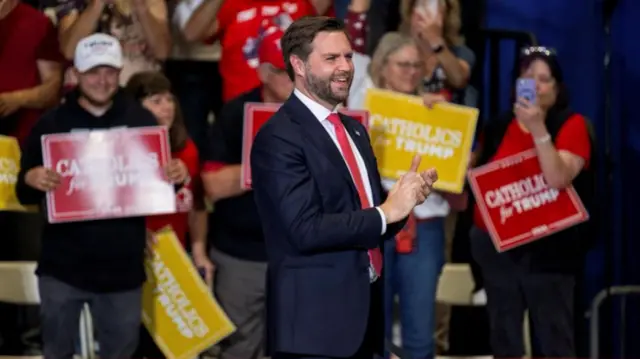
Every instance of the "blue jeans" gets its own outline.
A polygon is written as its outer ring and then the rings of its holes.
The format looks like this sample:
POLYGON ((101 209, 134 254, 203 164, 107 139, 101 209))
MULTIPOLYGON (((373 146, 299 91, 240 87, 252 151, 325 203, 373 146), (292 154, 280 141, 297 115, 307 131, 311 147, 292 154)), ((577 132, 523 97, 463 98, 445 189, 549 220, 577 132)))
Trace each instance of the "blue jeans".
POLYGON ((400 254, 395 251, 395 241, 386 241, 384 249, 385 310, 385 337, 392 339, 394 296, 399 295, 402 341, 402 349, 414 359, 434 358, 435 300, 439 277, 444 263, 444 218, 439 218, 417 224, 417 248, 410 254, 400 254))

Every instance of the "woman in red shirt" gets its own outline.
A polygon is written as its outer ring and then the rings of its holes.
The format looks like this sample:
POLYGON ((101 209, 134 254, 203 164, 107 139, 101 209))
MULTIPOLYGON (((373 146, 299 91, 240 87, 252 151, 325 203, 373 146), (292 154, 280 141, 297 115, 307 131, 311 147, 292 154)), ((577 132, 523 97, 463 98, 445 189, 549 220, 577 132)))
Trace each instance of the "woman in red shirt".
MULTIPOLYGON (((212 284, 214 267, 207 254, 206 242, 207 222, 207 215, 202 187, 200 180, 200 164, 198 151, 194 143, 189 139, 179 106, 171 90, 171 85, 168 79, 162 74, 158 72, 140 72, 131 77, 126 87, 126 91, 139 100, 144 107, 154 114, 160 125, 169 127, 169 139, 173 159, 179 159, 188 172, 188 177, 176 193, 176 200, 177 212, 172 214, 151 216, 147 218, 147 228, 153 232, 170 225, 181 243, 186 247, 186 238, 188 232, 191 240, 191 251, 193 260, 197 268, 202 271, 206 282, 212 284)), ((141 335, 139 351, 140 357, 150 357, 157 358, 161 357, 161 353, 155 346, 144 329, 141 335)))
MULTIPOLYGON (((470 235, 472 255, 480 267, 487 296, 487 308, 489 312, 493 353, 496 358, 522 357, 524 353, 523 336, 523 317, 527 308, 534 336, 533 357, 575 357, 573 318, 574 294, 576 278, 584 252, 582 246, 584 232, 575 227, 551 235, 547 237, 502 253, 496 251, 477 205, 474 214, 474 225, 470 235)), ((586 119, 581 115, 571 111, 561 69, 553 51, 540 47, 524 49, 519 77, 534 79, 536 84, 536 99, 534 104, 523 98, 516 99, 512 112, 490 121, 482 133, 476 165, 480 166, 528 150, 535 149, 545 180, 550 187, 560 189, 565 188, 573 184, 587 206, 590 192, 588 181, 590 176, 591 142, 586 119)))

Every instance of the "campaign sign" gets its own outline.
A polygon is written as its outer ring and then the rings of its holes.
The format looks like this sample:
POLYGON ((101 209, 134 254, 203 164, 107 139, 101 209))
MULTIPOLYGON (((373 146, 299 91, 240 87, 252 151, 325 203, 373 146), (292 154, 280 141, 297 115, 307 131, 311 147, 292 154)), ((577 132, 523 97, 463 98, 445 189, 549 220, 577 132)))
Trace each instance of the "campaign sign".
POLYGON ((433 187, 439 190, 458 194, 463 191, 468 164, 479 112, 474 108, 446 103, 435 104, 432 109, 425 106, 421 97, 407 95, 385 90, 372 88, 367 91, 365 106, 369 113, 369 130, 372 146, 377 159, 381 176, 387 179, 396 180, 406 173, 414 156, 418 154, 423 158, 420 170, 435 168, 438 172, 438 180, 433 187))
POLYGON ((195 359, 201 352, 214 345, 234 332, 236 328, 212 295, 212 289, 206 285, 177 238, 170 226, 154 233, 155 240, 150 255, 144 260, 147 279, 143 286, 142 305, 142 320, 154 340, 167 359, 195 359))
MULTIPOLYGON (((251 150, 254 139, 262 125, 264 125, 278 110, 281 104, 271 103, 246 103, 244 110, 243 141, 241 175, 241 187, 244 189, 250 189, 252 183, 250 167, 250 158, 251 150)), ((355 110, 343 108, 337 111, 355 119, 368 129, 369 117, 368 112, 363 110, 355 110)))
POLYGON ((47 192, 47 202, 48 218, 50 223, 78 221, 172 213, 176 212, 176 196, 173 184, 169 183, 164 172, 164 168, 171 158, 168 136, 166 127, 155 126, 141 128, 100 130, 42 135, 43 160, 44 166, 53 170, 61 176, 61 184, 53 191, 47 192))
POLYGON ((0 136, 0 210, 17 211, 24 211, 25 209, 19 202, 16 195, 15 187, 20 168, 20 161, 21 153, 18 142, 15 137, 0 136))
POLYGON ((502 252, 536 240, 588 220, 589 216, 573 186, 560 190, 549 187, 544 178, 535 150, 530 150, 488 164, 469 171, 469 180, 481 214, 497 250, 502 252))

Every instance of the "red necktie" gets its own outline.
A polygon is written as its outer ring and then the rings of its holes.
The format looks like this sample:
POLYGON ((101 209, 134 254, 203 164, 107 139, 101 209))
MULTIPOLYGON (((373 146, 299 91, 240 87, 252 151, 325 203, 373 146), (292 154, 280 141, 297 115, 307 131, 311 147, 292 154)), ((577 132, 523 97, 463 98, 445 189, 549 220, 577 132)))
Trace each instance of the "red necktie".
MULTIPOLYGON (((361 202, 362 208, 366 209, 371 207, 371 204, 367 196, 360 171, 353 151, 348 138, 345 128, 340 119, 339 115, 336 113, 331 113, 328 117, 329 122, 334 126, 338 143, 345 161, 352 176, 361 202)), ((377 247, 368 251, 371 266, 379 277, 380 276, 382 267, 382 257, 380 249, 377 247)))

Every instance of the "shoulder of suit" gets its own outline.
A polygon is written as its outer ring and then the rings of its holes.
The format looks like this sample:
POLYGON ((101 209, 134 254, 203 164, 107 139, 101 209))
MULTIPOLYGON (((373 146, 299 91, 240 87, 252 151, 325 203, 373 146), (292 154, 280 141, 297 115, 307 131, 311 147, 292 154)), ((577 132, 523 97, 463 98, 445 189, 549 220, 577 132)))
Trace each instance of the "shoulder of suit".
POLYGON ((295 139, 300 138, 300 125, 292 120, 290 115, 282 105, 274 114, 259 130, 258 135, 271 135, 283 138, 295 139))

